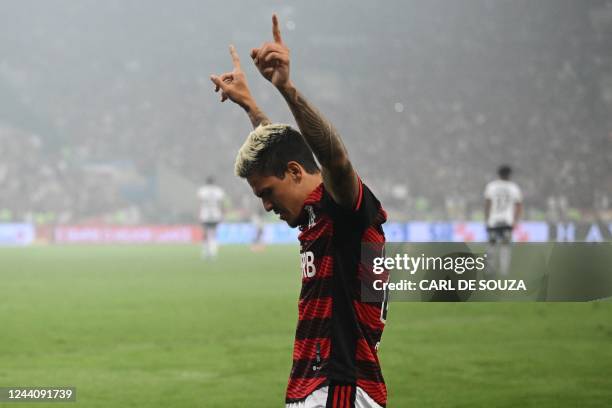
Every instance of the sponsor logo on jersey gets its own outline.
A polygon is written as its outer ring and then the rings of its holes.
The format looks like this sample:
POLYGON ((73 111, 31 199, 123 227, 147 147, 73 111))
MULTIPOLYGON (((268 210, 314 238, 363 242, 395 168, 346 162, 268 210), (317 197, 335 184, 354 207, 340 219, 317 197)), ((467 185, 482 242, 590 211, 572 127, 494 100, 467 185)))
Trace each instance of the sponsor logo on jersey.
POLYGON ((301 264, 302 276, 305 278, 311 278, 315 276, 316 272, 316 268, 314 262, 314 254, 312 251, 308 251, 301 254, 301 264))

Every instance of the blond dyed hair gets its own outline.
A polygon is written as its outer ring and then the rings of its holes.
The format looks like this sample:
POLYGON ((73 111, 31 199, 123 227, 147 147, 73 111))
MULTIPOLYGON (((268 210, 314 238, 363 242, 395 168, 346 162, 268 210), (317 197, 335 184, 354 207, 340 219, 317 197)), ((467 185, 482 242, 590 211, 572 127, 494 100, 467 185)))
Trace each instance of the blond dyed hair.
POLYGON ((284 124, 260 125, 250 133, 237 154, 234 167, 235 174, 239 177, 246 178, 250 175, 257 172, 268 175, 275 175, 282 178, 287 167, 287 163, 292 160, 300 163, 309 174, 319 171, 311 151, 300 133, 288 125, 284 124))

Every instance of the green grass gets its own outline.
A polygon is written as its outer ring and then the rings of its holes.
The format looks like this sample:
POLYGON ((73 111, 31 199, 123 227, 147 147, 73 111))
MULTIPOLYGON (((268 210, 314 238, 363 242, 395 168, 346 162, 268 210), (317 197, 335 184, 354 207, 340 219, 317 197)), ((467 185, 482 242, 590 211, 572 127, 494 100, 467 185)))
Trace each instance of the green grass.
MULTIPOLYGON (((50 406, 115 407, 282 407, 290 366, 300 280, 298 247, 268 247, 264 253, 253 253, 243 246, 224 247, 217 262, 202 262, 197 246, 123 247, 62 247, 0 248, 0 386, 76 385, 78 402, 50 406)), ((389 389, 389 407, 612 407, 612 302, 568 304, 496 303, 444 304, 392 303, 380 351, 383 369, 389 389)), ((41 404, 19 404, 20 408, 48 406, 41 404)))

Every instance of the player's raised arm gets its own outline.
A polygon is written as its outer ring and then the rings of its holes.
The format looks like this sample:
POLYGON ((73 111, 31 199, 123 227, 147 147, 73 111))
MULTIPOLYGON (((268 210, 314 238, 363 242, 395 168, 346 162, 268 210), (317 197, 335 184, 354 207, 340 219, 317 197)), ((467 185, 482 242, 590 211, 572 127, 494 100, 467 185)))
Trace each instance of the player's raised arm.
POLYGON ((277 16, 273 14, 273 42, 264 43, 261 47, 251 50, 251 56, 260 73, 274 85, 282 94, 289 106, 300 130, 305 139, 323 168, 322 173, 325 186, 336 203, 346 208, 353 208, 358 200, 359 184, 357 176, 349 159, 347 151, 338 133, 331 123, 313 106, 307 101, 290 80, 290 55, 289 50, 282 40, 277 16))
POLYGON ((245 75, 241 68, 239 57, 234 46, 230 44, 230 50, 233 66, 233 70, 225 73, 219 76, 215 75, 211 75, 210 79, 215 84, 215 92, 221 91, 221 102, 225 102, 228 98, 243 108, 248 115, 254 129, 261 124, 265 125, 271 122, 256 103, 249 90, 245 75))

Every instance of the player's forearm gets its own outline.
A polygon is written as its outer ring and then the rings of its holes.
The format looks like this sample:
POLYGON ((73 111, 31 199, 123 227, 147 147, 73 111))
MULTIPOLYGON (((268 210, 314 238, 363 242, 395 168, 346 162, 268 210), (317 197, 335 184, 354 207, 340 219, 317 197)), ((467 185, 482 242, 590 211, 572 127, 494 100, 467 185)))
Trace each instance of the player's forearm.
POLYGON ((291 82, 290 84, 279 88, 289 107, 303 136, 318 160, 325 169, 332 170, 336 168, 341 169, 349 165, 348 154, 346 149, 339 135, 333 126, 314 106, 310 104, 291 82))
POLYGON ((250 101, 245 103, 243 107, 249 118, 254 129, 261 125, 266 125, 272 123, 269 119, 261 109, 257 105, 254 101, 250 101))

